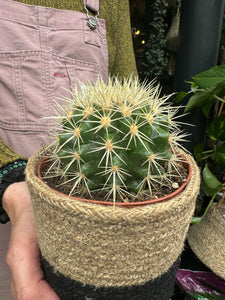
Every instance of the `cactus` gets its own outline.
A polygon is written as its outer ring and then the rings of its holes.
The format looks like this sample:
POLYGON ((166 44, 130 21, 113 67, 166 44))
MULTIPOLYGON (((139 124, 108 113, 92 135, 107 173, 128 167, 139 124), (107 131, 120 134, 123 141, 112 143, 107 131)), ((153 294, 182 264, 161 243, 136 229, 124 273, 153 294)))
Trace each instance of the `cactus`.
POLYGON ((80 84, 80 90, 75 89, 71 94, 71 98, 64 99, 67 103, 66 108, 61 105, 61 110, 56 117, 61 119, 61 130, 57 137, 52 155, 54 161, 49 170, 49 174, 54 167, 56 174, 64 178, 63 184, 71 185, 70 195, 87 195, 91 197, 96 193, 103 199, 114 202, 135 200, 144 195, 152 197, 154 189, 163 186, 169 186, 173 184, 174 176, 179 176, 179 164, 182 159, 176 152, 176 148, 185 136, 180 129, 180 124, 176 120, 177 108, 172 107, 168 102, 169 96, 160 96, 160 86, 153 83, 140 83, 137 78, 129 78, 122 80, 116 77, 108 79, 106 84, 100 77, 95 84, 80 84))

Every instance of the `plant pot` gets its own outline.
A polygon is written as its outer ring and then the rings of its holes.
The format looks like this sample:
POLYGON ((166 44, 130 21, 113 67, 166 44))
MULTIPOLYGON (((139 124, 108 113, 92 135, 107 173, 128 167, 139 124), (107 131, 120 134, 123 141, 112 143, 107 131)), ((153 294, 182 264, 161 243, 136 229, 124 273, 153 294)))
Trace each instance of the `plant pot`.
POLYGON ((188 233, 188 242, 192 250, 202 263, 206 266, 216 274, 225 280, 225 267, 224 263, 225 259, 225 238, 224 234, 225 230, 225 203, 220 204, 212 204, 207 213, 200 223, 195 225, 192 225, 188 233))
POLYGON ((56 291, 61 299, 144 299, 154 299, 167 300, 172 296, 174 280, 179 263, 179 258, 184 246, 184 242, 195 207, 195 202, 199 189, 200 178, 198 168, 193 158, 180 150, 181 154, 186 158, 191 168, 191 176, 184 189, 178 194, 166 200, 155 203, 148 202, 141 205, 127 207, 103 205, 80 200, 60 193, 47 186, 45 182, 37 177, 37 168, 45 153, 39 151, 29 160, 26 170, 26 179, 30 190, 35 217, 36 230, 44 267, 46 271, 46 278, 56 291))

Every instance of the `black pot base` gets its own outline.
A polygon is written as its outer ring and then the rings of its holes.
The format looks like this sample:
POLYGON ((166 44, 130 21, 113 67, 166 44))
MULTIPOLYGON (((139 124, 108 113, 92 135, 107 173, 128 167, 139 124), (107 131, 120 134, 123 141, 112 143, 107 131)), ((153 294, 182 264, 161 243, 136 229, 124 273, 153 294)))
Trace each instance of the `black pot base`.
POLYGON ((137 285, 126 287, 116 287, 104 288, 106 287, 97 288, 94 286, 85 284, 71 279, 58 272, 56 272, 52 266, 42 256, 41 261, 45 276, 45 280, 51 285, 60 298, 60 300, 130 300, 169 300, 173 293, 175 277, 180 263, 180 258, 175 262, 168 271, 161 276, 142 285, 137 285))

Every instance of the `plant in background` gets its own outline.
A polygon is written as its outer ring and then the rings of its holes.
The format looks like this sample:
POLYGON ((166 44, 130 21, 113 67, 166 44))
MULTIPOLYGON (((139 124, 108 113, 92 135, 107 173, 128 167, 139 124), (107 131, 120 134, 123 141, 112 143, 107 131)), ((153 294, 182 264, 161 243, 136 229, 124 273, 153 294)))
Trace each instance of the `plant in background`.
POLYGON ((141 78, 146 78, 150 81, 156 78, 160 81, 163 87, 163 93, 167 94, 173 92, 174 80, 175 64, 177 48, 179 28, 180 10, 181 0, 158 0, 154 1, 146 1, 146 11, 149 16, 148 23, 146 27, 145 34, 146 43, 145 45, 142 66, 139 71, 141 78))
POLYGON ((89 84, 81 85, 80 91, 76 90, 71 93, 71 98, 64 99, 67 103, 66 109, 63 105, 57 117, 61 120, 61 131, 57 137, 51 157, 53 162, 46 176, 60 176, 63 181, 62 185, 71 186, 68 195, 72 195, 103 199, 107 201, 130 202, 148 200, 163 196, 160 191, 162 187, 165 194, 169 194, 178 188, 185 180, 187 174, 183 174, 182 163, 183 159, 177 150, 180 141, 184 140, 185 136, 180 129, 176 114, 178 109, 171 106, 168 102, 169 96, 160 96, 160 85, 141 83, 131 77, 122 82, 115 78, 110 78, 106 85, 101 78, 93 85, 89 84))
POLYGON ((157 77, 159 78, 162 75, 163 71, 167 65, 168 61, 168 54, 166 51, 166 31, 168 26, 166 22, 166 16, 168 5, 168 0, 156 0, 151 3, 152 19, 149 25, 149 34, 146 45, 145 50, 145 60, 143 64, 144 65, 143 76, 149 79, 150 81, 157 77))
MULTIPOLYGON (((213 67, 193 77, 193 82, 190 82, 192 95, 187 104, 185 112, 189 111, 194 107, 200 107, 208 120, 207 140, 205 145, 199 144, 195 146, 195 157, 198 162, 202 164, 203 169, 202 173, 204 193, 208 196, 212 196, 202 217, 197 217, 193 219, 193 222, 198 223, 206 213, 209 207, 214 200, 218 193, 225 189, 225 184, 223 180, 225 176, 225 114, 224 106, 225 98, 225 65, 221 65, 219 66, 213 67)), ((180 100, 189 93, 181 92, 177 94, 177 100, 180 100)))

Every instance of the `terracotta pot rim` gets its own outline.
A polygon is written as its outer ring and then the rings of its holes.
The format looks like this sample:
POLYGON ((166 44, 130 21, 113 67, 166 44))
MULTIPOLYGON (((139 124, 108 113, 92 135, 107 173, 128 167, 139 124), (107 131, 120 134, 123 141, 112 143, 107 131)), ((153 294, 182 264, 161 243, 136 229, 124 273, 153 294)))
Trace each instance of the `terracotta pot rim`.
MULTIPOLYGON (((191 165, 188 161, 186 157, 184 155, 180 154, 180 156, 184 159, 186 164, 188 167, 188 175, 184 183, 177 189, 173 192, 169 194, 159 198, 145 201, 133 202, 126 203, 122 202, 116 202, 115 204, 111 201, 105 201, 89 199, 76 197, 74 196, 70 196, 61 192, 60 192, 49 186, 47 187, 49 188, 53 191, 64 196, 68 197, 72 199, 95 204, 99 204, 103 205, 112 206, 114 205, 118 207, 123 207, 128 208, 153 204, 159 203, 167 201, 181 193, 185 188, 188 183, 189 182, 192 175, 192 170, 191 165)), ((41 166, 42 168, 44 162, 49 158, 47 157, 43 157, 38 164, 37 169, 37 173, 38 177, 43 183, 47 185, 45 181, 43 179, 41 175, 41 166)))

